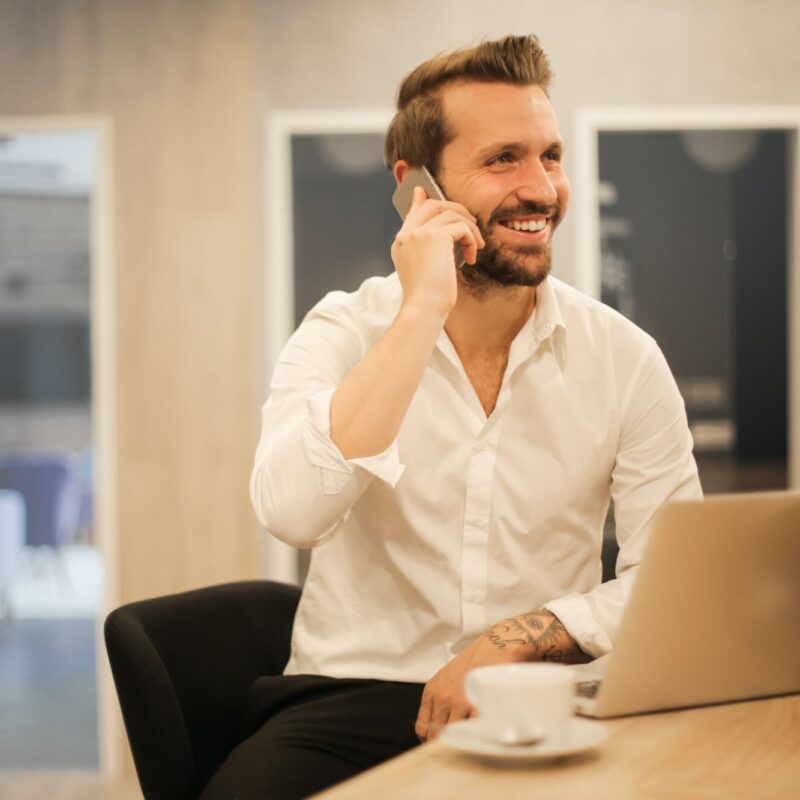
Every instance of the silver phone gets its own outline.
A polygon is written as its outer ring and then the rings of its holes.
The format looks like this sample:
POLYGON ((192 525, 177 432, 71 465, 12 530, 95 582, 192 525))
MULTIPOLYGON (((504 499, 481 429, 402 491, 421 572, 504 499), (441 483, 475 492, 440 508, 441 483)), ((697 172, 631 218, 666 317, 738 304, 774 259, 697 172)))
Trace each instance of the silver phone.
MULTIPOLYGON (((447 200, 443 192, 427 169, 427 168, 411 168, 393 194, 392 201, 401 218, 405 219, 411 207, 414 189, 418 186, 422 186, 428 198, 447 200)), ((465 264, 461 243, 456 243, 454 247, 454 262, 457 269, 461 269, 465 264)))

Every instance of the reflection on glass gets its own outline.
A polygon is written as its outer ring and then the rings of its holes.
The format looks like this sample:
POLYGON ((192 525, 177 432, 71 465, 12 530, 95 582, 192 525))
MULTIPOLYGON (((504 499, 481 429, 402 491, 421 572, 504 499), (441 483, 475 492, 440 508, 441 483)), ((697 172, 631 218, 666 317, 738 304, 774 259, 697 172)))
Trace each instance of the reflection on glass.
POLYGON ((786 323, 787 229, 787 140, 785 131, 723 131, 605 132, 599 136, 602 298, 655 337, 665 353, 685 399, 702 480, 706 493, 787 487, 787 333, 786 323))
POLYGON ((102 571, 99 555, 93 544, 93 469, 91 423, 90 292, 90 213, 95 172, 95 135, 86 132, 19 133, 0 138, 0 617, 0 768, 97 768, 98 762, 95 686, 94 619, 98 612, 102 571))
POLYGON ((353 291, 369 276, 388 274, 394 270, 390 256, 391 244, 401 223, 391 203, 394 180, 382 160, 383 135, 378 134, 338 133, 294 136, 292 140, 292 183, 294 224, 295 320, 297 325, 309 309, 328 292, 336 290, 353 291))

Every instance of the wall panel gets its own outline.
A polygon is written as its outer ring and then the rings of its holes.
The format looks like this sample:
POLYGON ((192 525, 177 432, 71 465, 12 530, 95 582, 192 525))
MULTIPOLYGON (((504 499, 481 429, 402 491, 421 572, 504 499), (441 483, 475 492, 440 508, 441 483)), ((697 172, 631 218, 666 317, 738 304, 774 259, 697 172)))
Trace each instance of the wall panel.
POLYGON ((250 0, 0 0, 0 116, 107 114, 113 129, 113 223, 118 416, 118 566, 109 579, 120 602, 256 575, 261 570, 260 536, 247 498, 247 483, 257 434, 256 313, 258 273, 259 119, 253 16, 250 0))

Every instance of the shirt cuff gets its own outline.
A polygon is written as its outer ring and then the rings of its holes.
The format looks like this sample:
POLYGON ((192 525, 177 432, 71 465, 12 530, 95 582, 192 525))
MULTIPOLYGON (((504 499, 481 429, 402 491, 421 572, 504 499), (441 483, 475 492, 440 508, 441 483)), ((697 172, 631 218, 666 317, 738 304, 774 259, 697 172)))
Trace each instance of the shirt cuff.
POLYGON ((613 649, 613 645, 607 633, 594 619, 590 605, 582 595, 574 593, 544 604, 543 608, 554 614, 583 651, 594 658, 598 658, 608 653, 613 649))
POLYGON ((330 437, 330 406, 335 387, 313 395, 307 400, 310 423, 304 431, 305 448, 310 463, 322 470, 323 491, 327 494, 338 494, 346 484, 357 466, 384 481, 394 488, 405 469, 399 458, 399 451, 396 438, 383 452, 372 456, 346 459, 330 437))

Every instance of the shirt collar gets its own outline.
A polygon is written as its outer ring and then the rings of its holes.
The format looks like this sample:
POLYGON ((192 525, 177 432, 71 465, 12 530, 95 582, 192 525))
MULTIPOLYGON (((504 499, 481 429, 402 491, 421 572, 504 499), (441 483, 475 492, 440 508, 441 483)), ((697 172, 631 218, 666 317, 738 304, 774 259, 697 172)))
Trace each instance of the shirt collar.
POLYGON ((537 302, 532 318, 532 328, 537 342, 541 342, 553 333, 557 327, 566 328, 556 293, 551 279, 547 278, 537 288, 537 302))
POLYGON ((565 343, 563 337, 552 337, 557 328, 565 329, 565 324, 552 281, 548 277, 537 287, 536 304, 534 311, 518 334, 511 346, 507 371, 510 373, 536 353, 544 342, 550 339, 552 349, 560 366, 563 361, 565 343))
MULTIPOLYGON (((537 288, 536 306, 533 312, 512 342, 508 369, 513 370, 516 366, 534 353, 554 332, 558 328, 566 329, 565 323, 551 278, 547 278, 537 288)), ((453 364, 460 365, 460 361, 452 343, 443 327, 439 333, 436 346, 453 364)))

